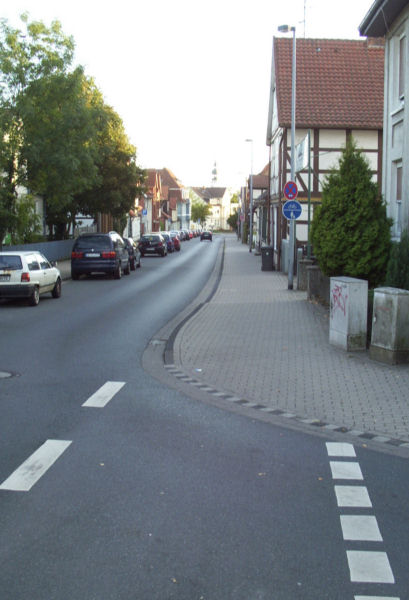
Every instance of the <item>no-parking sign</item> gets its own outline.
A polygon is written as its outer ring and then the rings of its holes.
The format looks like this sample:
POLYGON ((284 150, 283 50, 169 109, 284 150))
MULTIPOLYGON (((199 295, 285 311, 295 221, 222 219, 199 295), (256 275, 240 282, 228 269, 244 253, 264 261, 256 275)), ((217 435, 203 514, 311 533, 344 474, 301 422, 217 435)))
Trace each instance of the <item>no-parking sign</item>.
POLYGON ((284 191, 284 195, 287 200, 294 200, 298 195, 298 189, 297 184, 293 181, 289 181, 285 184, 284 191))

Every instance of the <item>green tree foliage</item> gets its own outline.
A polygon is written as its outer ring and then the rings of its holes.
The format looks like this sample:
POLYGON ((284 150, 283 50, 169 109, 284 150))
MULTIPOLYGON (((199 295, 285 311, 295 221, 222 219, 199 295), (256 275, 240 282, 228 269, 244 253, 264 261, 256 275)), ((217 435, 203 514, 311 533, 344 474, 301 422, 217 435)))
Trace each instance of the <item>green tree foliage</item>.
POLYGON ((53 22, 50 28, 39 22, 29 22, 26 14, 21 19, 24 27, 23 31, 10 27, 3 18, 0 22, 0 172, 0 242, 6 231, 12 231, 16 229, 19 216, 17 205, 17 186, 28 186, 26 166, 21 156, 24 145, 23 118, 20 112, 21 103, 29 87, 38 79, 65 72, 72 60, 74 48, 73 40, 62 33, 61 25, 57 22, 53 22))
POLYGON ((238 220, 238 215, 237 211, 235 211, 227 218, 227 222, 230 227, 234 230, 238 229, 237 228, 238 220))
POLYGON ((22 116, 24 140, 21 150, 21 158, 26 166, 28 186, 45 200, 46 220, 50 233, 50 238, 62 239, 68 237, 69 225, 74 221, 76 210, 75 195, 95 185, 98 177, 98 170, 95 160, 97 156, 95 122, 85 91, 86 82, 82 70, 78 67, 74 72, 43 77, 32 83, 19 103, 19 111, 22 116))
POLYGON ((315 210, 311 230, 311 237, 315 255, 323 272, 328 276, 348 276, 367 279, 371 287, 383 283, 390 250, 390 231, 391 221, 387 218, 385 205, 380 197, 376 183, 372 181, 370 168, 365 158, 351 138, 347 143, 339 162, 339 168, 331 171, 323 186, 322 205, 315 210))
POLYGON ((35 203, 33 199, 30 195, 26 195, 19 199, 16 208, 16 218, 17 216, 15 227, 11 231, 11 244, 21 244, 34 242, 41 238, 41 220, 39 215, 35 211, 35 203))
POLYGON ((206 223, 207 217, 211 215, 211 210, 208 204, 202 201, 195 199, 193 199, 191 203, 191 218, 193 222, 200 222, 201 224, 206 223))
POLYGON ((116 219, 121 219, 133 205, 136 196, 142 191, 145 172, 136 165, 136 151, 127 138, 122 121, 112 108, 105 105, 101 94, 90 79, 86 78, 81 67, 72 68, 74 44, 72 38, 64 35, 58 22, 53 22, 49 28, 38 22, 29 23, 27 15, 22 15, 24 31, 11 28, 4 19, 0 25, 0 241, 6 232, 17 231, 22 212, 18 210, 17 188, 22 186, 45 199, 45 215, 52 240, 65 238, 79 213, 95 216, 101 212, 111 214, 116 219))
POLYGON ((76 195, 77 212, 81 212, 95 217, 99 212, 111 214, 115 219, 120 218, 132 208, 136 197, 144 190, 145 171, 136 165, 136 150, 127 137, 121 118, 112 108, 104 104, 102 97, 99 91, 89 82, 88 92, 89 104, 92 112, 96 130, 95 147, 96 152, 95 159, 98 176, 94 184, 83 192, 76 195))
POLYGON ((385 283, 385 285, 392 287, 409 290, 409 233, 406 229, 402 234, 400 242, 393 243, 387 268, 385 283))

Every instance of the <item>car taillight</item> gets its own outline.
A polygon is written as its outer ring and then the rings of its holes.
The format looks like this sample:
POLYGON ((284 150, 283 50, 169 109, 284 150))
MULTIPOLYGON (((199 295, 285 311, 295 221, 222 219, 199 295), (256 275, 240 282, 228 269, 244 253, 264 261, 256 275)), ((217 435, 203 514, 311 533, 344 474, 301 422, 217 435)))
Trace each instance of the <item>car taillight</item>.
POLYGON ((83 258, 84 253, 82 252, 76 252, 74 250, 71 254, 71 258, 74 259, 79 259, 83 258))
POLYGON ((21 275, 21 282, 30 282, 30 276, 29 272, 23 272, 21 275))
POLYGON ((102 258, 107 259, 114 259, 116 258, 116 254, 115 251, 104 251, 106 252, 102 252, 102 258))
POLYGON ((158 247, 162 247, 163 245, 162 241, 161 243, 160 241, 158 244, 158 247))

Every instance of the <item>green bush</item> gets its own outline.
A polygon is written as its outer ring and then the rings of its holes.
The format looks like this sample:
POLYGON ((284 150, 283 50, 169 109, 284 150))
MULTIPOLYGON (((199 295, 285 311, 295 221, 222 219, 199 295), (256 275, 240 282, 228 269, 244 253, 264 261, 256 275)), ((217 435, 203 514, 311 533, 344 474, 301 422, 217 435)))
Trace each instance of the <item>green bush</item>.
POLYGON ((323 185, 322 205, 315 210, 311 230, 311 238, 319 265, 324 274, 328 276, 349 276, 368 280, 370 288, 376 286, 384 281, 390 249, 390 230, 391 222, 386 215, 386 206, 379 196, 377 184, 372 181, 372 173, 366 160, 351 138, 349 139, 340 159, 338 168, 332 170, 323 185))
POLYGON ((390 253, 390 257, 388 262, 385 283, 386 286, 394 287, 402 289, 409 290, 409 232, 406 231, 402 234, 400 242, 396 242, 392 244, 392 248, 390 253))

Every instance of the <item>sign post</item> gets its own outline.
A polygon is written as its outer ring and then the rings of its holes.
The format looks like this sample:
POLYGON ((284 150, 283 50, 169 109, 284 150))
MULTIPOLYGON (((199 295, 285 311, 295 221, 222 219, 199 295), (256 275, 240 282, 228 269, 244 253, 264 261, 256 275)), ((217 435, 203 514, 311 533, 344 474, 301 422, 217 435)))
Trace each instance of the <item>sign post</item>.
MULTIPOLYGON (((295 181, 288 181, 283 188, 284 195, 287 200, 283 207, 283 212, 284 216, 290 221, 289 250, 288 280, 288 289, 293 289, 294 252, 295 238, 295 219, 299 218, 292 215, 298 214, 299 217, 301 213, 301 205, 296 200, 298 193, 298 188, 295 181), (287 215, 284 211, 286 206, 287 215), (287 208, 289 208, 288 213, 287 208)), ((293 167, 293 160, 292 165, 293 167)))

